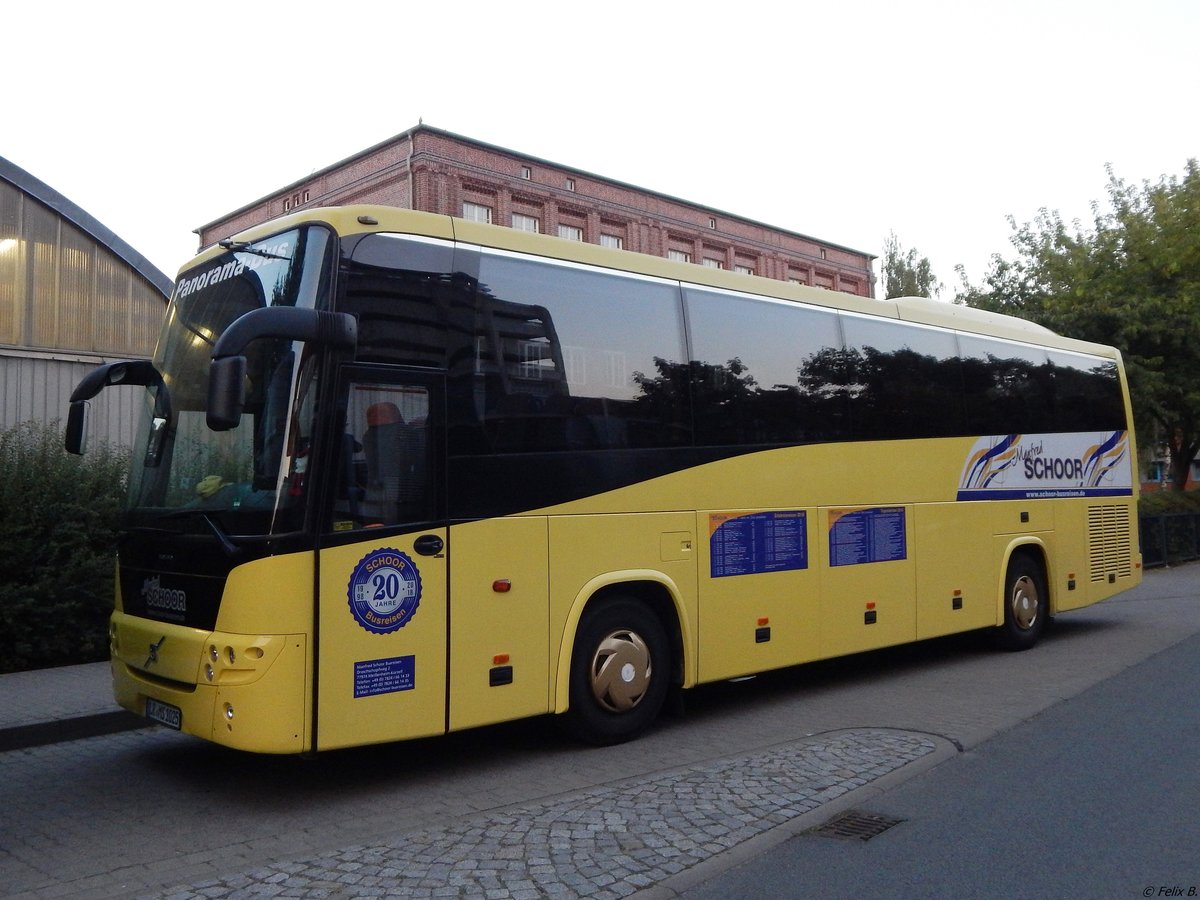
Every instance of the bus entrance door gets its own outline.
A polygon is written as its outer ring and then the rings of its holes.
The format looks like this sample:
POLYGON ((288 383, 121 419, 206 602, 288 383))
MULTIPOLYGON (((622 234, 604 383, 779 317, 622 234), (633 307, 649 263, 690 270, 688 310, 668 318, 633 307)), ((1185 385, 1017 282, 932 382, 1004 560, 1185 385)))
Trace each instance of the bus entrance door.
POLYGON ((316 641, 315 728, 317 750, 442 734, 446 729, 447 528, 436 518, 440 503, 437 440, 442 390, 441 379, 422 373, 401 372, 385 375, 365 369, 352 369, 345 380, 346 426, 341 441, 332 518, 319 555, 319 604, 316 641))

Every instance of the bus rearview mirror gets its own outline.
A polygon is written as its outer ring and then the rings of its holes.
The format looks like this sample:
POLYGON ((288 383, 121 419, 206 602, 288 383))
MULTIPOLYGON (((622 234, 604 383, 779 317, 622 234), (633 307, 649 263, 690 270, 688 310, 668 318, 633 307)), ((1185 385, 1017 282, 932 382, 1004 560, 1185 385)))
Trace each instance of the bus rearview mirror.
POLYGON ((206 418, 208 427, 215 431, 223 431, 233 429, 239 424, 245 400, 245 376, 247 365, 246 356, 236 355, 212 360, 210 368, 208 399, 206 418))
POLYGON ((90 404, 83 400, 70 402, 67 421, 65 439, 65 447, 66 451, 75 455, 82 455, 86 452, 88 409, 90 404))

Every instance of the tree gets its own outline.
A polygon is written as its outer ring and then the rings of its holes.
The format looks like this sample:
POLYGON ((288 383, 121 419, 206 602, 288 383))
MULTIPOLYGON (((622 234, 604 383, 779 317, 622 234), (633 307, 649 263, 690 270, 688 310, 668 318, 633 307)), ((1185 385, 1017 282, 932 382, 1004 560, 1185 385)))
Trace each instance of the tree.
POLYGON ((1175 487, 1183 488, 1193 459, 1200 453, 1200 168, 1192 158, 1181 177, 1165 176, 1156 183, 1128 184, 1108 170, 1108 208, 1093 204, 1093 222, 1087 227, 1076 221, 1068 225, 1057 212, 1040 211, 1034 221, 1018 227, 1012 218, 1015 260, 994 256, 983 286, 973 288, 958 269, 964 284, 955 301, 1028 318, 1066 335, 1116 345, 1124 354, 1138 430, 1168 445, 1175 487))
POLYGON ((918 257, 917 249, 911 248, 905 252, 893 231, 885 241, 882 269, 885 300, 905 296, 936 297, 940 292, 942 285, 933 274, 931 264, 927 257, 918 257))

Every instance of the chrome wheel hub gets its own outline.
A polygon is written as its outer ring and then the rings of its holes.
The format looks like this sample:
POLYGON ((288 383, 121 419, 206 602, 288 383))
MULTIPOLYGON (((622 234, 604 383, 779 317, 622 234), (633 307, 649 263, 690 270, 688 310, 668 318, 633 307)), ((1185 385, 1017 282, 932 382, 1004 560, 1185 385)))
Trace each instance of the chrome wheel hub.
POLYGON ((641 700, 649 686, 653 674, 650 652, 644 640, 635 632, 625 629, 612 632, 600 642, 591 662, 590 673, 590 685, 594 697, 602 707, 612 712, 623 712, 634 708, 641 700))
POLYGON ((1022 576, 1013 585, 1011 597, 1011 608, 1013 621, 1018 629, 1023 631, 1029 629, 1036 623, 1039 613, 1039 598, 1036 583, 1028 576, 1022 576))

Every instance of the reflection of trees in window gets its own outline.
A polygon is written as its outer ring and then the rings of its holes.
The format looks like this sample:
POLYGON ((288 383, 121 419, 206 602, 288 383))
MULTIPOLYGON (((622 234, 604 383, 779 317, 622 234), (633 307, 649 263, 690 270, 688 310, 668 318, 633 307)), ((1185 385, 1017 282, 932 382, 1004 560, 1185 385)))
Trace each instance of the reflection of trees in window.
POLYGON ((1088 370, 1001 356, 940 358, 907 348, 886 351, 867 346, 850 349, 829 346, 809 355, 797 369, 797 384, 762 386, 739 356, 721 364, 694 361, 687 365, 655 358, 656 376, 638 372, 635 377, 642 394, 637 401, 648 418, 659 418, 685 390, 691 394, 697 445, 780 445, 849 440, 907 439, 1024 432, 1097 431, 1124 427, 1115 366, 1104 365, 1088 370))
POLYGON ((824 383, 810 393, 801 385, 776 384, 766 387, 760 385, 740 358, 735 357, 723 364, 694 361, 689 364, 671 363, 660 358, 655 359, 656 377, 637 372, 635 378, 642 392, 637 401, 650 417, 657 417, 677 403, 680 396, 691 396, 695 427, 695 440, 698 445, 788 445, 840 439, 842 397, 824 383))
POLYGON ((985 359, 970 357, 963 359, 964 378, 969 428, 973 432, 982 434, 1003 433, 1033 433, 1059 430, 1053 418, 1052 388, 1048 363, 1036 363, 1016 357, 1001 357, 988 353, 985 359))
MULTIPOLYGON (((1092 424, 1097 422, 1120 423, 1124 422, 1124 407, 1116 364, 1112 362, 1102 362, 1084 369, 1085 362, 1078 360, 1055 361, 1052 352, 1053 382, 1058 430, 1069 431, 1099 430, 1092 424)), ((1125 426, 1108 424, 1103 428, 1119 428, 1125 426)))
POLYGON ((730 444, 757 443, 745 427, 750 402, 758 389, 756 383, 740 360, 736 358, 723 365, 694 362, 688 363, 672 362, 655 356, 654 363, 658 375, 650 376, 640 371, 634 372, 634 380, 641 392, 634 402, 641 416, 664 423, 677 420, 680 407, 690 397, 695 420, 696 439, 699 444, 730 444))
POLYGON ((810 356, 798 369, 798 381, 811 393, 820 392, 844 402, 849 418, 850 431, 855 439, 889 439, 943 436, 961 433, 961 394, 958 358, 941 359, 906 348, 887 352, 868 346, 860 349, 827 348, 810 356))

